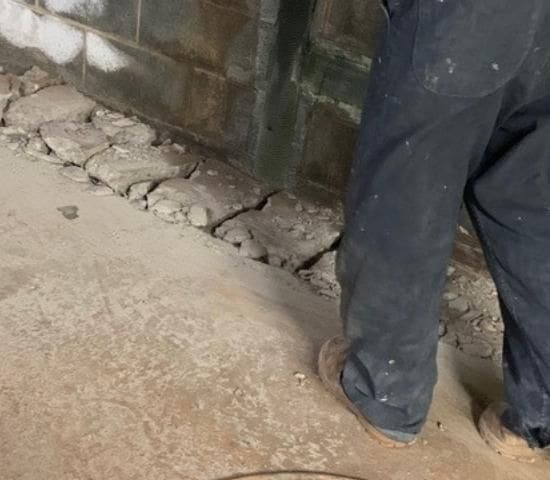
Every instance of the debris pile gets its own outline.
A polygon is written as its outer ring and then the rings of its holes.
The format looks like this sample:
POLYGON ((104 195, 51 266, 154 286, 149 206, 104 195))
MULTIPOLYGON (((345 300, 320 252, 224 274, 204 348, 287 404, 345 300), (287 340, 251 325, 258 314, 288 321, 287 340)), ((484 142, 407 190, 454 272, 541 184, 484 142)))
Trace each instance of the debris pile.
MULTIPOLYGON (((206 158, 192 146, 174 143, 164 135, 159 137, 154 129, 139 120, 107 109, 38 68, 34 67, 23 75, 0 74, 0 143, 12 150, 24 152, 33 160, 47 162, 59 169, 60 174, 74 181, 87 184, 86 191, 99 196, 119 194, 140 210, 149 211, 164 221, 199 228, 234 246, 241 256, 266 263, 274 267, 286 269, 306 281, 320 294, 331 299, 339 298, 340 290, 335 274, 336 252, 343 224, 341 209, 301 199, 287 192, 278 192, 214 157, 206 158)), ((499 357, 503 331, 494 285, 487 277, 464 274, 451 267, 448 285, 443 300, 443 312, 440 333, 441 339, 472 355, 486 358, 499 357)), ((70 205, 61 212, 72 219, 78 218, 78 213, 70 205)))

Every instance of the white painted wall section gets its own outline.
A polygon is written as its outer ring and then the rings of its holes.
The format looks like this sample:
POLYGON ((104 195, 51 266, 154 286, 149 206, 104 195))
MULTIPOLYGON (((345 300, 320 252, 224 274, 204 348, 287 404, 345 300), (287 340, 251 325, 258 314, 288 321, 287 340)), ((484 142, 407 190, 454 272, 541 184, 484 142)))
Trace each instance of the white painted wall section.
POLYGON ((125 54, 115 47, 109 42, 103 38, 89 31, 86 38, 87 49, 86 54, 87 60, 90 65, 107 72, 115 72, 124 68, 130 64, 130 57, 125 54))
POLYGON ((20 48, 35 48, 40 50, 50 59, 58 64, 65 64, 73 60, 83 48, 84 44, 83 34, 77 29, 69 26, 50 16, 40 17, 27 8, 16 3, 11 0, 0 0, 0 34, 10 43, 20 48))
POLYGON ((86 14, 94 16, 99 16, 105 11, 105 0, 45 0, 45 4, 48 9, 53 12, 58 13, 80 14, 84 15, 86 14))
MULTIPOLYGON (((0 35, 11 44, 19 48, 34 48, 39 50, 56 64, 63 65, 73 61, 85 48, 84 34, 78 29, 64 23, 60 20, 50 15, 37 15, 27 7, 10 0, 0 0, 0 35)), ((107 40, 91 32, 86 32, 86 58, 90 65, 106 72, 114 72, 129 66, 131 58, 114 46, 107 40)), ((61 13, 78 13, 80 9, 100 15, 104 10, 104 0, 47 0, 46 3, 53 11, 61 13)))

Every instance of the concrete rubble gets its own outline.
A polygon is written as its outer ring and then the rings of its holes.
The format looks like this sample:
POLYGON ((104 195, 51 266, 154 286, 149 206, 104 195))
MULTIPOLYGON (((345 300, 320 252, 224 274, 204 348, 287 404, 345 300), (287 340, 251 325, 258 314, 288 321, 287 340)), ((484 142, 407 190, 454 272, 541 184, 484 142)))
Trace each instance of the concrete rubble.
POLYGON ((164 180, 176 177, 188 177, 196 167, 201 158, 191 154, 173 154, 154 147, 120 146, 114 146, 96 155, 87 162, 85 168, 91 177, 107 185, 120 195, 126 195, 130 187, 134 184, 151 181, 159 183, 164 180))
POLYGON ((107 149, 110 145, 107 136, 100 130, 96 128, 90 123, 81 123, 64 121, 62 122, 50 122, 43 124, 40 128, 40 133, 44 141, 53 152, 63 161, 80 166, 84 166, 87 161, 93 156, 107 149))
POLYGON ((256 242, 264 246, 267 250, 267 260, 269 264, 289 270, 293 272, 306 262, 321 253, 330 249, 339 238, 342 227, 342 217, 338 211, 315 204, 302 202, 290 194, 284 192, 271 196, 262 210, 250 210, 226 222, 216 229, 215 236, 224 239, 229 232, 236 228, 248 230, 256 242))
POLYGON ((92 117, 92 121, 93 125, 104 133, 112 144, 120 145, 149 146, 157 139, 157 135, 154 129, 147 125, 141 122, 135 117, 129 118, 120 113, 100 108, 95 111, 92 117))
POLYGON ((79 167, 75 166, 67 166, 60 169, 59 172, 62 175, 76 182, 81 183, 90 183, 90 179, 85 170, 79 167))
POLYGON ((62 121, 85 122, 90 116, 95 106, 95 102, 81 94, 75 88, 68 86, 52 86, 39 91, 35 94, 21 98, 12 103, 9 108, 4 117, 5 122, 7 126, 15 126, 23 128, 28 131, 36 131, 44 123, 56 121, 62 121))
POLYGON ((331 298, 338 298, 340 295, 341 289, 336 277, 336 251, 331 251, 322 255, 320 259, 309 268, 299 271, 298 273, 301 278, 307 281, 322 295, 331 298))
MULTIPOLYGON (((100 107, 71 87, 61 86, 45 72, 36 68, 19 77, 0 73, 0 117, 4 112, 5 126, 0 125, 0 143, 15 152, 24 151, 34 159, 61 166, 58 173, 74 181, 88 185, 85 190, 95 196, 124 195, 136 209, 148 210, 166 222, 190 225, 211 231, 213 235, 234 246, 240 256, 289 270, 311 285, 322 296, 337 300, 341 291, 335 275, 336 249, 342 227, 341 210, 302 200, 286 192, 275 193, 272 189, 218 160, 195 155, 190 147, 172 143, 168 137, 158 148, 151 145, 159 141, 155 130, 137 119, 100 107)), ((470 251, 474 251, 475 239, 471 239, 467 251, 461 249, 460 256, 470 260, 449 268, 447 288, 443 297, 443 310, 440 332, 443 342, 454 346, 472 356, 499 359, 504 328, 500 316, 495 286, 487 275, 475 275, 471 266, 479 263, 470 251)))
POLYGON ((11 78, 7 75, 0 75, 0 121, 2 121, 6 107, 7 107, 8 103, 12 96, 11 85, 11 78))
POLYGON ((19 92, 23 96, 29 96, 47 87, 62 84, 62 80, 57 77, 53 77, 48 73, 38 67, 35 66, 16 79, 19 92))
POLYGON ((178 203, 183 211, 188 214, 188 219, 191 224, 198 227, 209 228, 217 225, 241 211, 255 208, 262 203, 273 190, 259 182, 243 174, 232 167, 214 159, 208 159, 203 163, 201 163, 189 179, 179 178, 164 182, 148 195, 148 202, 155 212, 154 206, 159 202, 165 200, 178 203))
POLYGON ((49 148, 44 141, 41 136, 32 136, 34 137, 30 137, 27 143, 26 148, 28 150, 45 154, 49 154, 49 148))
POLYGON ((131 186, 128 192, 128 200, 131 202, 145 199, 148 193, 152 191, 155 188, 156 184, 154 181, 147 181, 143 182, 137 183, 131 186))
POLYGON ((448 279, 446 289, 443 297, 442 320, 442 341, 454 346, 470 355, 483 358, 493 358, 500 362, 504 327, 500 313, 497 293, 494 283, 487 275, 475 275, 468 269, 459 269, 451 267, 448 273, 448 279))
POLYGON ((17 127, 0 127, 0 143, 7 145, 10 149, 14 150, 23 147, 28 144, 29 137, 28 133, 24 129, 17 127))

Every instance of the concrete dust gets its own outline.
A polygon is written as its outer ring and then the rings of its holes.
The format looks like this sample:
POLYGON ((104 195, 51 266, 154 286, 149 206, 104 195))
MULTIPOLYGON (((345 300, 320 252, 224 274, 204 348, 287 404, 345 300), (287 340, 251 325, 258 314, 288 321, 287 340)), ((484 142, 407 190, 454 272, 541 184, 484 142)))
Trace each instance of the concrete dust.
POLYGON ((498 374, 490 361, 474 360, 447 346, 441 346, 439 387, 428 424, 418 445, 403 452, 387 451, 370 440, 354 419, 322 387, 315 373, 315 356, 323 340, 339 331, 336 303, 313 294, 291 273, 239 257, 235 247, 191 227, 169 224, 131 208, 126 200, 116 196, 101 197, 88 194, 89 185, 75 183, 57 173, 56 167, 0 146, 0 173, 4 182, 0 195, 0 364, 0 479, 45 480, 95 479, 100 480, 211 480, 227 478, 306 480, 348 477, 375 480, 400 479, 539 480, 547 476, 548 464, 522 465, 503 460, 487 448, 477 434, 473 421, 483 405, 500 394, 498 374), (59 205, 78 205, 79 220, 69 222, 55 209, 59 205), (437 421, 445 424, 445 431, 438 430, 437 421), (287 476, 272 473, 286 470, 287 476))

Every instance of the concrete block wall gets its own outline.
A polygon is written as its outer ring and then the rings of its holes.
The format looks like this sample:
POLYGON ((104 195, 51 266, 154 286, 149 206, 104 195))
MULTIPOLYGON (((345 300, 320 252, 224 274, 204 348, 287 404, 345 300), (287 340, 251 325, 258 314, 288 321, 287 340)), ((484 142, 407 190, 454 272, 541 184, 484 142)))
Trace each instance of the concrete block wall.
POLYGON ((354 145, 359 111, 364 93, 374 35, 379 16, 375 0, 0 0, 0 66, 18 72, 35 65, 58 72, 80 89, 114 107, 140 114, 224 153, 231 163, 280 187, 297 188, 312 186, 336 195, 343 190, 354 145))
POLYGON ((242 157, 247 151, 248 132, 256 101, 256 63, 261 0, 0 0, 0 65, 19 71, 33 64, 57 70, 78 87, 110 104, 126 110, 131 109, 140 114, 179 128, 183 132, 197 140, 226 151, 236 158, 242 157))
POLYGON ((342 193, 346 185, 356 143, 358 126, 367 87, 371 59, 374 54, 378 34, 384 18, 380 0, 318 0, 309 31, 309 44, 303 59, 299 87, 300 93, 299 114, 302 118, 296 135, 303 140, 298 145, 302 148, 294 153, 300 159, 296 182, 300 184, 309 183, 328 191, 342 193))

